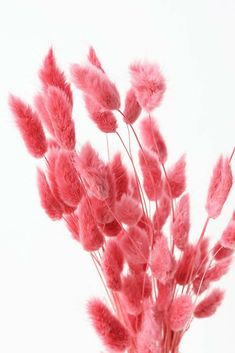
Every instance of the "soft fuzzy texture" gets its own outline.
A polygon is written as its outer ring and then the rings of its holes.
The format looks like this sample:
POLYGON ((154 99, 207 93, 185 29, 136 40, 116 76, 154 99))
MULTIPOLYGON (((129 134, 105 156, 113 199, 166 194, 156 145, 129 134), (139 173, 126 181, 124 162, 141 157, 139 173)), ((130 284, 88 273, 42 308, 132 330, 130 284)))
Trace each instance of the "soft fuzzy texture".
POLYGON ((143 176, 143 184, 145 192, 149 200, 154 201, 155 201, 160 198, 160 197, 162 193, 162 182, 161 171, 157 156, 152 152, 149 150, 145 149, 139 151, 139 161, 141 169, 143 176))
POLYGON ((10 107, 15 119, 15 121, 23 139, 28 150, 31 155, 37 158, 41 158, 45 154, 47 150, 47 141, 40 121, 37 113, 33 111, 31 107, 15 96, 11 95, 9 98, 9 103, 10 107))
POLYGON ((65 93, 60 89, 56 87, 50 86, 47 91, 46 100, 46 107, 49 113, 55 136, 58 143, 64 148, 72 151, 75 147, 76 140, 75 135, 75 130, 74 123, 72 119, 72 106, 65 93))
POLYGON ((190 215, 189 194, 185 194, 184 197, 183 195, 177 205, 175 213, 175 217, 171 224, 171 231, 173 236, 174 242, 174 243, 180 250, 184 250, 188 242, 188 239, 190 227, 190 215))
POLYGON ((186 179, 185 170, 186 164, 185 159, 185 155, 184 155, 168 170, 167 174, 166 189, 170 197, 175 198, 179 197, 185 190, 186 188, 186 179))
POLYGON ((79 219, 77 214, 75 213, 70 213, 72 214, 65 215, 64 218, 66 222, 67 227, 70 232, 72 236, 75 240, 80 241, 79 228, 79 219))
POLYGON ((171 329, 176 332, 181 331, 184 329, 192 316, 193 312, 193 305, 192 300, 190 295, 185 294, 178 297, 174 299, 169 310, 169 324, 171 329))
POLYGON ((44 95, 42 94, 37 94, 34 98, 34 104, 41 122, 43 123, 43 124, 51 135, 54 137, 55 136, 55 132, 51 121, 50 115, 47 109, 46 104, 46 100, 44 95))
POLYGON ((102 261, 102 267, 106 282, 108 287, 113 290, 118 291, 120 291, 122 286, 121 279, 121 272, 123 268, 124 260, 122 251, 117 242, 113 240, 111 240, 106 243, 106 246, 102 261))
POLYGON ((105 73, 103 68, 102 67, 102 66, 99 59, 98 58, 94 48, 92 46, 89 48, 89 52, 87 57, 89 62, 93 65, 99 69, 104 73, 105 73))
POLYGON ((125 194, 123 194, 120 200, 116 204, 116 214, 118 221, 126 224, 127 225, 132 226, 138 223, 142 215, 142 210, 139 204, 136 200, 125 194))
POLYGON ((53 50, 54 49, 50 48, 47 55, 44 60, 43 64, 39 72, 39 76, 45 90, 49 87, 52 86, 57 87, 63 91, 66 95, 68 99, 71 104, 73 103, 72 91, 71 90, 70 85, 66 80, 64 73, 61 71, 57 65, 53 50))
POLYGON ((194 311, 194 316, 198 318, 204 318, 212 316, 217 310, 219 306, 220 306, 223 300, 224 296, 224 291, 220 290, 221 289, 216 288, 197 305, 194 311))
POLYGON ((111 349, 116 352, 123 352, 129 347, 130 343, 130 338, 129 334, 127 330, 121 323, 110 311, 106 305, 102 303, 99 299, 91 299, 88 304, 88 312, 91 319, 93 325, 97 333, 101 338, 105 346, 109 349, 111 349))
POLYGON ((164 225, 170 213, 171 206, 170 203, 170 198, 166 195, 163 193, 159 201, 158 207, 156 210, 154 214, 153 221, 154 228, 159 232, 164 225))
POLYGON ((159 324, 155 320, 153 311, 150 307, 150 309, 146 310, 144 314, 144 319, 143 319, 140 331, 138 334, 137 339, 137 345, 138 353, 160 353, 161 351, 161 328, 159 324))
POLYGON ((63 212, 63 211, 60 204, 56 199, 52 193, 47 181, 46 177, 42 170, 38 169, 38 173, 37 177, 39 193, 41 201, 41 204, 43 208, 49 217, 53 220, 57 220, 61 219, 63 212))
POLYGON ((89 96, 85 94, 84 98, 87 110, 89 114, 89 116, 94 122, 101 131, 107 133, 113 133, 116 131, 117 127, 117 121, 112 111, 108 110, 104 110, 102 106, 89 96))
POLYGON ((162 163, 166 163, 165 162, 167 158, 167 148, 164 140, 161 134, 158 126, 155 120, 151 117, 146 116, 148 117, 143 118, 140 125, 140 131, 143 142, 146 147, 150 149, 158 155, 162 163))
POLYGON ((126 95, 125 101, 124 116, 124 122, 128 124, 132 124, 136 121, 139 116, 141 112, 141 108, 136 98, 136 96, 134 91, 131 87, 131 89, 129 89, 126 95))
POLYGON ((214 219, 218 217, 222 210, 223 206, 226 201, 232 185, 233 181, 232 173, 230 164, 228 159, 221 156, 218 160, 214 168, 210 183, 207 197, 206 208, 209 217, 214 219))
POLYGON ((160 70, 158 65, 146 62, 142 63, 140 62, 136 62, 130 65, 131 82, 136 95, 138 101, 141 107, 143 107, 146 111, 150 112, 155 108, 159 106, 162 100, 164 93, 166 89, 166 85, 165 80, 160 70))
POLYGON ((223 232, 222 236, 220 240, 221 245, 225 248, 228 249, 233 250, 234 252, 235 248, 235 220, 232 219, 227 226, 223 232))
POLYGON ((120 153, 116 153, 113 158, 110 164, 111 171, 113 175, 115 181, 116 195, 116 199, 118 202, 121 198, 123 194, 127 194, 128 190, 128 174, 125 166, 124 165, 122 161, 121 155, 120 153))
POLYGON ((116 110, 120 108, 120 97, 116 87, 100 69, 93 65, 89 65, 83 66, 76 64, 71 65, 71 73, 72 79, 77 88, 78 88, 98 102, 103 108, 110 110, 116 110))
POLYGON ((223 247, 220 243, 221 242, 217 242, 213 248, 213 254, 214 258, 218 261, 223 259, 227 257, 230 257, 233 253, 234 251, 230 249, 226 248, 223 247))

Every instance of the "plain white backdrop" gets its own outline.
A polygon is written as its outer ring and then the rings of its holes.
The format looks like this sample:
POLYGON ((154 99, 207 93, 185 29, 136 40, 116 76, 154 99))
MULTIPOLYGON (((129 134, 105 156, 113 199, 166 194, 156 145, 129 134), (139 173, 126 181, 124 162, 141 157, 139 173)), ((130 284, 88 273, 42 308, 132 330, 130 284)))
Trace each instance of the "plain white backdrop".
MULTIPOLYGON (((39 88, 37 71, 49 47, 53 46, 60 66, 68 73, 70 63, 84 61, 89 45, 94 46, 108 74, 117 83, 123 98, 129 83, 128 66, 133 59, 148 59, 159 63, 167 80, 168 89, 161 108, 155 114, 169 147, 169 164, 183 153, 187 153, 188 173, 188 187, 191 194, 192 212, 192 237, 197 237, 205 219, 204 207, 207 187, 213 166, 219 153, 230 154, 235 142, 235 1, 231 0, 116 0, 69 0, 65 1, 45 0, 9 0, 0 2, 0 227, 0 353, 65 353, 85 352, 98 353, 103 349, 89 322, 86 313, 86 300, 93 295, 105 296, 89 256, 69 235, 63 223, 50 221, 40 207, 35 178, 37 161, 29 156, 15 126, 7 105, 8 94, 11 92, 30 102, 39 88)), ((234 353, 235 297, 235 267, 221 284, 227 292, 224 304, 213 318, 195 322, 186 335, 181 348, 182 353, 219 353, 223 350, 227 353, 234 353)), ((105 149, 104 136, 98 133, 83 110, 81 97, 76 93, 74 114, 79 145, 89 139, 99 149, 105 149)), ((217 239, 235 207, 235 194, 234 189, 220 219, 209 226, 208 234, 217 239)))

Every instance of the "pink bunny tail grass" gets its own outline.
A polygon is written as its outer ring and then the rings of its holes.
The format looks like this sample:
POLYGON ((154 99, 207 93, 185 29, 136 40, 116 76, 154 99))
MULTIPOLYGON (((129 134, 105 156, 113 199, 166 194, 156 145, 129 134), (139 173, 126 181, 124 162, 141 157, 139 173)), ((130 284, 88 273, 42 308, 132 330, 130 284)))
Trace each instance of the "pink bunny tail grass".
POLYGON ((37 113, 32 110, 31 107, 15 96, 11 95, 9 98, 9 103, 10 107, 15 119, 16 124, 20 132, 23 139, 28 150, 31 155, 37 158, 41 158, 45 154, 47 150, 47 141, 40 121, 37 113))
POLYGON ((133 124, 137 119, 141 113, 141 109, 142 110, 136 98, 136 97, 135 93, 133 89, 131 89, 127 92, 125 100, 124 116, 123 116, 125 123, 129 124, 133 124))
POLYGON ((97 250, 103 245, 104 241, 104 237, 100 230, 99 230, 96 222, 94 217, 92 213, 92 209, 88 199, 85 198, 87 197, 83 197, 79 205, 79 218, 80 240, 83 247, 86 251, 93 251, 97 250))
POLYGON ((151 267, 153 274, 157 280, 164 284, 168 282, 172 277, 173 279, 175 268, 175 262, 174 258, 173 258, 168 246, 167 240, 164 236, 160 236, 156 238, 156 239, 154 247, 152 251, 151 258, 151 267))
POLYGON ((141 169, 143 176, 143 184, 145 192, 149 200, 155 201, 161 196, 162 190, 162 184, 161 171, 158 160, 157 156, 151 151, 146 149, 143 151, 139 151, 139 161, 141 169))
POLYGON ((58 155, 56 162, 55 169, 56 180, 60 197, 66 204, 72 207, 76 207, 81 199, 83 193, 81 185, 75 168, 72 161, 72 153, 65 151, 61 151, 58 155))
POLYGON ((172 301, 174 293, 173 290, 173 281, 170 281, 164 284, 159 281, 157 282, 158 294, 156 303, 156 307, 158 311, 167 311, 172 301))
POLYGON ((49 217, 53 220, 58 220, 62 218, 63 212, 63 211, 60 204, 53 195, 47 181, 45 174, 39 168, 37 177, 39 193, 41 201, 41 204, 43 208, 49 217))
POLYGON ((108 110, 104 110, 102 106, 101 106, 89 96, 85 94, 85 98, 84 96, 86 107, 90 117, 101 131, 107 133, 113 133, 116 131, 117 127, 117 121, 112 111, 108 110))
POLYGON ((144 312, 144 318, 142 322, 140 331, 137 336, 137 345, 138 353, 160 353, 161 351, 161 328, 157 322, 156 322, 153 311, 151 308, 144 312))
POLYGON ((116 236, 121 232, 122 228, 119 222, 115 219, 109 223, 99 224, 99 226, 102 230, 103 233, 107 236, 112 237, 116 236))
POLYGON ((163 164, 166 161, 167 157, 167 148, 164 140, 155 121, 152 118, 146 117, 141 121, 140 126, 140 131, 143 142, 146 147, 150 149, 154 152, 158 154, 160 160, 163 164))
POLYGON ((220 240, 221 245, 225 248, 234 251, 235 249, 235 220, 232 219, 227 226, 223 232, 222 236, 220 240))
POLYGON ((105 304, 104 304, 98 299, 92 299, 88 304, 88 312, 92 322, 93 326, 100 337, 104 345, 109 349, 119 352, 124 352, 130 345, 130 336, 127 330, 121 323, 110 311, 105 304))
POLYGON ((197 270, 200 265, 200 252, 198 251, 196 246, 191 244, 188 244, 185 248, 183 253, 181 257, 178 262, 175 277, 177 283, 181 285, 186 285, 192 279, 194 279, 197 272, 197 270))
POLYGON ((110 187, 108 181, 108 169, 105 165, 103 161, 99 158, 98 154, 90 144, 91 143, 86 143, 81 149, 79 155, 78 153, 75 159, 75 167, 80 175, 81 175, 85 183, 89 193, 93 196, 100 200, 105 200, 108 198, 110 191, 110 187))
POLYGON ((218 261, 219 261, 225 258, 232 256, 234 252, 233 250, 224 247, 219 243, 221 242, 217 242, 213 248, 213 251, 212 251, 214 258, 218 261))
POLYGON ((142 107, 149 112, 160 105, 166 88, 165 80, 158 66, 158 65, 150 63, 144 63, 136 62, 130 65, 131 82, 135 92, 138 101, 141 107, 142 107))
POLYGON ((64 219, 66 220, 66 224, 68 229, 72 236, 75 240, 80 241, 79 228, 79 219, 77 214, 75 213, 70 213, 72 214, 64 215, 64 219))
POLYGON ((130 273, 122 278, 122 293, 121 291, 122 299, 122 303, 125 309, 129 314, 134 315, 138 315, 144 310, 143 303, 143 299, 148 299, 151 294, 152 289, 151 282, 149 276, 142 273, 130 273))
POLYGON ((157 230, 161 230, 161 229, 164 225, 167 219, 170 214, 171 206, 169 197, 163 193, 159 201, 159 205, 157 210, 155 211, 153 219, 153 224, 155 229, 157 230))
POLYGON ((34 104, 41 122, 43 123, 43 124, 51 135, 54 136, 55 134, 55 133, 51 120, 50 115, 47 109, 46 104, 46 97, 41 94, 39 94, 34 97, 34 104))
POLYGON ((118 202, 121 198, 123 194, 127 194, 128 190, 128 174, 126 168, 122 162, 120 153, 116 153, 113 158, 110 164, 111 171, 114 177, 116 190, 116 198, 118 202))
POLYGON ((228 157, 227 159, 221 156, 218 160, 214 168, 212 177, 210 183, 207 197, 206 208, 209 217, 214 219, 218 217, 222 210, 223 206, 227 199, 229 193, 232 186, 233 180, 231 168, 228 157))
POLYGON ((129 262, 136 265, 141 264, 145 264, 148 262, 149 250, 149 240, 148 236, 146 232, 140 228, 136 226, 132 227, 130 227, 127 231, 123 231, 119 234, 118 239, 119 237, 119 244, 126 259, 129 262))
POLYGON ((188 243, 188 239, 190 227, 190 211, 189 198, 189 194, 184 194, 186 195, 182 196, 176 207, 175 217, 173 221, 172 220, 171 228, 172 236, 173 234, 174 243, 180 250, 184 250, 185 247, 188 243))
POLYGON ((218 262, 213 266, 206 272, 205 279, 207 279, 210 281, 217 281, 221 279, 221 277, 225 275, 229 270, 232 260, 231 256, 218 262))
POLYGON ((92 65, 82 66, 74 63, 71 67, 71 71, 72 79, 75 85, 86 94, 90 96, 94 99, 104 108, 110 110, 116 110, 120 108, 120 97, 116 87, 101 70, 92 65))
POLYGON ((169 324, 171 329, 176 332, 181 331, 183 330, 191 318, 193 314, 193 305, 192 300, 190 295, 184 294, 174 299, 169 310, 169 324))
POLYGON ((122 286, 121 277, 121 272, 123 268, 124 258, 121 250, 117 243, 113 240, 110 240, 106 245, 105 251, 103 257, 102 263, 102 267, 106 282, 107 286, 111 289, 116 291, 120 291, 122 286))
POLYGON ((72 119, 72 106, 65 93, 59 88, 50 86, 47 91, 46 100, 46 106, 49 113, 54 132, 58 143, 64 148, 70 150, 74 150, 76 141, 75 138, 75 130, 74 123, 72 119))
POLYGON ((52 49, 51 47, 47 55, 44 60, 43 64, 39 72, 39 76, 44 87, 46 90, 49 86, 53 86, 57 87, 63 91, 66 95, 68 99, 71 104, 73 103, 72 91, 71 90, 70 85, 66 80, 64 73, 58 68, 54 54, 52 49))
POLYGON ((197 318, 204 318, 212 316, 217 310, 218 308, 221 304, 224 298, 224 291, 220 290, 221 289, 216 288, 197 305, 194 311, 194 316, 197 318))
POLYGON ((142 210, 139 204, 136 200, 125 194, 123 194, 120 200, 116 204, 115 208, 118 221, 126 224, 127 225, 132 226, 138 223, 142 215, 142 210))
POLYGON ((185 170, 186 164, 185 159, 185 155, 183 155, 169 170, 167 174, 168 176, 168 180, 166 183, 166 190, 172 198, 176 198, 178 197, 185 191, 186 187, 186 179, 185 170))
POLYGON ((99 60, 93 47, 91 46, 90 46, 87 58, 88 58, 88 61, 93 65, 99 69, 104 73, 105 73, 99 60))

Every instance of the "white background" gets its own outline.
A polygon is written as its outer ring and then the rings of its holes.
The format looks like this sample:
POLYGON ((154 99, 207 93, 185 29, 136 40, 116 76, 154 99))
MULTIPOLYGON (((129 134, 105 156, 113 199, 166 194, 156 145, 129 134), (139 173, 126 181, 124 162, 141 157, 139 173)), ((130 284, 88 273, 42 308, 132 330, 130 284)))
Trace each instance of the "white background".
MULTIPOLYGON (((13 1, 9 0, 0 2, 0 216, 0 353, 51 353, 100 352, 102 348, 90 325, 86 312, 86 300, 93 295, 104 295, 89 256, 71 238, 62 222, 54 223, 48 219, 40 207, 35 178, 36 161, 28 155, 14 124, 7 105, 8 93, 12 92, 30 102, 39 87, 37 71, 49 47, 53 45, 58 61, 67 73, 71 62, 83 62, 90 44, 94 46, 107 72, 118 86, 123 97, 128 85, 128 66, 131 60, 145 58, 159 62, 166 77, 168 89, 162 106, 155 114, 169 147, 169 164, 186 151, 188 166, 188 184, 192 202, 192 237, 197 237, 205 218, 204 206, 207 186, 215 160, 220 153, 230 154, 235 142, 235 0, 147 0, 143 1, 133 0, 62 1, 30 0, 13 1)), ((181 353, 215 353, 219 352, 234 353, 235 299, 235 267, 221 284, 227 292, 224 304, 213 318, 194 322, 181 347, 181 353)), ((88 119, 82 107, 81 97, 76 92, 74 113, 79 144, 89 139, 103 150, 105 145, 104 136, 100 135, 88 119)), ((213 239, 218 238, 235 205, 235 195, 234 190, 219 221, 213 222, 207 231, 213 239)))

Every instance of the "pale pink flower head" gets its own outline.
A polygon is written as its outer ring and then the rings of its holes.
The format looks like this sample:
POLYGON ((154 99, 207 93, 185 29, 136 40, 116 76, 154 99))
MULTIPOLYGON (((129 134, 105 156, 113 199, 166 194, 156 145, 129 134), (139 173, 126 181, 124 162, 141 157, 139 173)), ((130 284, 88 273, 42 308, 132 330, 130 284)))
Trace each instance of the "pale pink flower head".
POLYGON ((142 107, 149 112, 160 105, 163 96, 166 89, 166 85, 165 80, 157 64, 148 63, 148 62, 143 63, 139 62, 132 63, 130 66, 131 82, 135 92, 138 101, 141 107, 142 107))
POLYGON ((235 220, 232 219, 227 226, 223 232, 220 242, 223 247, 227 249, 233 250, 234 252, 235 248, 235 220))
POLYGON ((183 330, 189 321, 192 316, 193 312, 193 305, 192 300, 190 295, 186 294, 184 294, 174 299, 171 305, 169 312, 169 321, 170 327, 173 331, 177 332, 183 330))
POLYGON ((223 206, 226 201, 231 188, 232 187, 233 179, 230 163, 228 158, 225 158, 221 156, 218 160, 214 168, 212 177, 210 183, 207 197, 206 208, 209 217, 214 219, 218 217, 222 210, 223 206))
POLYGON ((87 57, 89 62, 93 65, 99 69, 104 73, 105 73, 104 69, 103 69, 99 59, 98 58, 94 48, 91 46, 90 46, 88 55, 87 57))
POLYGON ((171 224, 171 231, 173 236, 174 242, 174 243, 180 250, 184 250, 184 249, 188 242, 188 238, 190 227, 190 209, 189 198, 189 194, 184 194, 186 195, 183 195, 178 203, 176 208, 175 217, 171 224))
POLYGON ((121 222, 126 224, 130 226, 135 225, 140 219, 142 215, 142 210, 138 202, 133 198, 128 195, 124 194, 123 194, 121 198, 116 204, 116 213, 117 219, 121 222))
POLYGON ((126 328, 122 324, 111 312, 106 305, 102 303, 99 299, 92 299, 88 304, 88 311, 93 325, 97 333, 100 337, 107 348, 112 350, 116 352, 123 352, 129 347, 130 343, 130 337, 128 332, 126 328))
POLYGON ((170 197, 175 198, 179 197, 185 190, 186 188, 186 175, 185 170, 186 164, 185 159, 185 155, 183 155, 169 170, 167 174, 166 186, 166 190, 168 193, 170 197))

